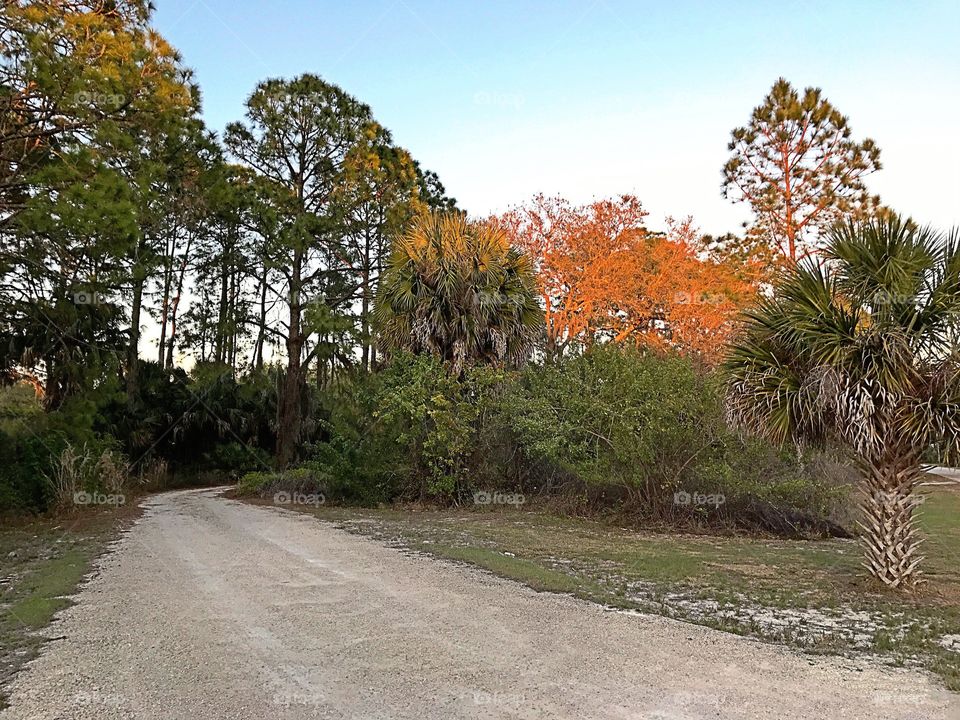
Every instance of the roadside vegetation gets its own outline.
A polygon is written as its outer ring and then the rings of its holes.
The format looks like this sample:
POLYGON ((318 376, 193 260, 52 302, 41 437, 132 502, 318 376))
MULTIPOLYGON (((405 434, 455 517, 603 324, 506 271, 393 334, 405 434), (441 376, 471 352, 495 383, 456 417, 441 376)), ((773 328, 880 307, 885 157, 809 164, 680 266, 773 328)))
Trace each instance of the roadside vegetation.
POLYGON ((17 671, 36 656, 44 642, 50 640, 50 632, 47 628, 58 612, 71 604, 71 596, 75 594, 86 575, 92 571, 94 562, 133 520, 138 512, 134 503, 127 506, 93 512, 71 513, 52 519, 31 519, 5 523, 0 532, 0 709, 6 706, 3 688, 17 671))

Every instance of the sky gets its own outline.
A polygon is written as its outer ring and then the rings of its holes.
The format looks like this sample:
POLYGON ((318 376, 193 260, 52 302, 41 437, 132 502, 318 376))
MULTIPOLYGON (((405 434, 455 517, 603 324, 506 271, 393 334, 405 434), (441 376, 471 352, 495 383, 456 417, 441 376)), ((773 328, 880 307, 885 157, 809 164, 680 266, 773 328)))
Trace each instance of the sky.
POLYGON ((205 120, 215 132, 243 115, 243 102, 260 80, 310 72, 338 85, 372 107, 375 118, 425 167, 435 171, 460 206, 476 217, 503 211, 540 193, 559 194, 577 203, 628 193, 637 195, 650 213, 649 226, 662 229, 665 216, 692 217, 705 233, 735 232, 750 215, 747 208, 722 199, 720 185, 731 129, 744 124, 780 75, 798 87, 816 86, 850 121, 854 139, 873 138, 881 149, 882 170, 867 179, 868 188, 895 209, 941 228, 960 224, 960 2, 849 2, 631 2, 627 0, 540 1, 388 0, 313 2, 306 0, 156 0, 155 28, 180 51, 203 91, 205 120))

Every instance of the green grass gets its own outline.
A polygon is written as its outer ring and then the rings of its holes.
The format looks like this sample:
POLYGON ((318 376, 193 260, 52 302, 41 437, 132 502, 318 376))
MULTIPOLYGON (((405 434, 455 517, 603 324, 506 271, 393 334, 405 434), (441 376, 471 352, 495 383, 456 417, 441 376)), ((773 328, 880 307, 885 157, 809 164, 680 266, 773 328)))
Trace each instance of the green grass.
POLYGON ((55 558, 41 564, 29 575, 25 578, 19 593, 20 597, 3 611, 4 616, 30 630, 39 629, 49 624, 56 612, 69 605, 68 596, 73 593, 87 571, 90 558, 88 553, 80 548, 68 550, 63 556, 55 558))
POLYGON ((67 518, 38 520, 0 529, 0 708, 6 706, 4 688, 20 668, 37 654, 45 639, 42 630, 53 621, 57 612, 71 604, 70 596, 74 594, 95 560, 137 513, 135 506, 109 511, 90 511, 67 518))
POLYGON ((590 595, 598 590, 593 583, 580 580, 567 574, 549 569, 535 562, 510 556, 486 548, 439 545, 431 547, 430 552, 449 559, 460 561, 479 566, 501 576, 514 579, 527 585, 535 590, 590 595))
POLYGON ((920 519, 928 540, 925 545, 927 583, 919 593, 908 595, 887 591, 870 582, 861 567, 859 546, 853 540, 793 541, 759 537, 687 535, 643 532, 585 519, 552 516, 534 511, 410 511, 390 509, 301 508, 350 531, 376 537, 437 556, 475 565, 538 590, 566 593, 614 607, 653 612, 818 653, 876 654, 893 665, 920 666, 939 674, 946 686, 960 692, 960 653, 941 647, 936 640, 960 631, 960 488, 930 490, 920 519))

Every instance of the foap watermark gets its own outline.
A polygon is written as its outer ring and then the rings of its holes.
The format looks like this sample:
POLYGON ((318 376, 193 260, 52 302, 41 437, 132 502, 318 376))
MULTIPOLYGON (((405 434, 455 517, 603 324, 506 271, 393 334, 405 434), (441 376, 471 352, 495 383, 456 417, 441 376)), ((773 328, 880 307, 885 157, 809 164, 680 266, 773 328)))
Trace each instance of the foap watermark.
POLYGON ((123 709, 129 705, 125 697, 119 695, 104 693, 98 690, 90 691, 79 691, 74 694, 73 699, 75 706, 82 707, 100 706, 112 708, 118 710, 123 709))
POLYGON ((85 105, 91 105, 99 107, 109 107, 118 108, 126 103, 126 96, 116 93, 109 93, 82 91, 75 94, 75 100, 78 104, 85 105))
POLYGON ((109 299, 105 294, 90 290, 80 290, 73 293, 73 302, 78 305, 102 305, 109 304, 109 299))
POLYGON ((925 696, 915 692, 902 692, 880 691, 874 693, 872 697, 873 704, 878 706, 901 705, 922 706, 926 704, 928 700, 925 696))
POLYGON ((309 690, 294 690, 286 692, 278 692, 274 693, 272 698, 273 704, 286 708, 290 708, 296 706, 314 706, 324 704, 327 698, 318 691, 314 691, 309 690))
POLYGON ((525 696, 518 693, 511 693, 500 691, 482 691, 476 690, 469 693, 474 705, 483 706, 512 706, 516 707, 525 703, 525 696))
MULTIPOLYGON (((295 706, 317 706, 325 704, 328 699, 315 682, 314 670, 306 666, 296 665, 280 665, 275 670, 272 683, 275 687, 272 699, 274 704, 288 709, 295 706)), ((264 630, 263 634, 268 637, 272 637, 269 632, 264 630)))
POLYGON ((674 294, 674 303, 685 305, 719 305, 726 302, 726 298, 722 294, 705 292, 699 293, 693 293, 680 291, 674 294))
POLYGON ((282 88, 264 89, 259 91, 258 95, 263 97, 280 107, 316 105, 324 105, 329 103, 329 98, 326 93, 318 91, 296 91, 284 86, 282 88))
POLYGON ((107 494, 96 491, 92 492, 80 491, 73 494, 73 501, 75 505, 85 506, 88 505, 108 505, 117 506, 125 504, 125 496, 122 494, 107 494))
POLYGON ((927 496, 919 493, 908 494, 891 491, 883 491, 878 490, 866 492, 867 496, 874 501, 883 505, 892 504, 896 505, 903 504, 915 507, 925 503, 927 496))
POLYGON ((710 507, 716 508, 725 503, 725 496, 721 493, 715 493, 709 494, 696 491, 693 493, 681 490, 674 493, 674 504, 679 506, 710 507))
POLYGON ((473 99, 474 104, 481 106, 520 109, 525 103, 525 97, 519 93, 508 93, 484 91, 479 91, 474 94, 473 99))
POLYGON ((525 503, 525 496, 520 493, 508 493, 481 491, 473 492, 474 505, 509 505, 518 506, 525 503))
POLYGON ((868 303, 873 306, 890 305, 915 305, 917 301, 916 295, 912 294, 900 294, 887 291, 879 291, 868 297, 868 303))
POLYGON ((323 493, 308 493, 281 491, 274 494, 273 499, 274 504, 281 505, 311 505, 318 506, 325 503, 325 497, 323 493))

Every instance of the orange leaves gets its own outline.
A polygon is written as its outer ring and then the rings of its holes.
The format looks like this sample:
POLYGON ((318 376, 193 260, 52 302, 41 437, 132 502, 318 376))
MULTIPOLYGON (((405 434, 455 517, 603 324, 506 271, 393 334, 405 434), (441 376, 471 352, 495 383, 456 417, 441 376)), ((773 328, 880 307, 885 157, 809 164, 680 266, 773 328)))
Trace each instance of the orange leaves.
POLYGON ((663 350, 676 349, 712 362, 718 360, 739 307, 752 293, 752 287, 723 264, 711 260, 701 246, 693 222, 673 223, 666 234, 650 232, 643 223, 648 214, 636 197, 626 195, 577 207, 562 199, 537 196, 526 206, 517 208, 498 219, 517 246, 529 253, 536 266, 539 290, 546 317, 548 354, 560 354, 571 344, 589 345, 595 342, 630 342, 663 350))

